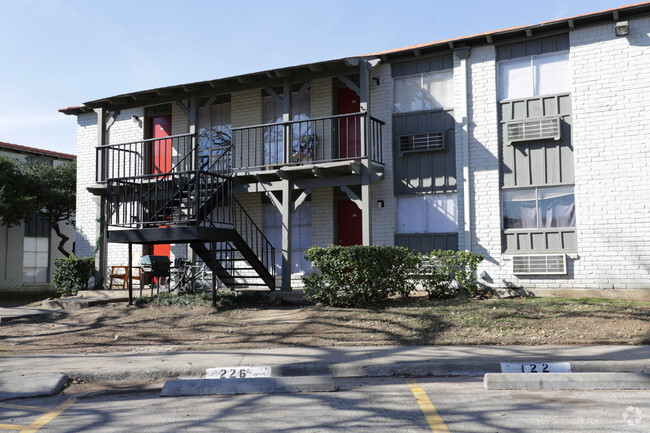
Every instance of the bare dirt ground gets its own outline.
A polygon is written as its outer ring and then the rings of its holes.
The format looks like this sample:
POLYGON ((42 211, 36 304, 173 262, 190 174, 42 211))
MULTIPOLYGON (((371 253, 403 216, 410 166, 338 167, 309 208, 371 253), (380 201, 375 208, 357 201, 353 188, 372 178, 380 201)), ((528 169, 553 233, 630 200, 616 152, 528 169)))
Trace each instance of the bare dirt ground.
POLYGON ((89 308, 9 321, 0 323, 0 354, 87 353, 125 351, 204 350, 309 346, 366 345, 492 345, 515 344, 533 345, 556 344, 650 344, 650 303, 616 302, 601 300, 571 300, 555 298, 536 298, 530 299, 433 301, 425 299, 397 302, 383 309, 347 309, 316 306, 272 306, 223 310, 215 310, 209 307, 184 307, 128 306, 124 304, 108 304, 89 308))

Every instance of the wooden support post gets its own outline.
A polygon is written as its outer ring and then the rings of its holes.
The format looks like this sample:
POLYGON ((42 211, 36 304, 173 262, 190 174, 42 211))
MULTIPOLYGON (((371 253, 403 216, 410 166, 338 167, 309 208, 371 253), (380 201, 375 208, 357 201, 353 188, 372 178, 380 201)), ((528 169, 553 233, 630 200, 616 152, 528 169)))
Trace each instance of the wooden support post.
MULTIPOLYGON (((127 269, 128 277, 127 275, 128 281, 129 301, 128 305, 133 305, 133 294, 132 289, 133 285, 132 278, 132 243, 129 242, 128 245, 128 258, 129 256, 127 269)), ((143 279, 141 275, 140 286, 142 286, 143 279)))
POLYGON ((281 229, 282 233, 282 291, 291 291, 291 236, 292 216, 291 181, 285 179, 282 186, 282 206, 281 211, 282 221, 282 225, 281 229))
POLYGON ((213 308, 216 308, 216 252, 216 242, 212 240, 211 244, 212 260, 212 304, 213 308))
MULTIPOLYGON (((96 269, 99 280, 103 282, 107 274, 107 246, 106 239, 107 235, 106 222, 107 213, 106 196, 104 195, 99 197, 99 210, 98 239, 98 243, 96 269)), ((97 156, 97 180, 101 183, 105 183, 108 176, 107 157, 107 150, 102 147, 106 144, 106 124, 107 114, 105 108, 99 108, 94 110, 97 115, 97 145, 101 150, 97 156)))

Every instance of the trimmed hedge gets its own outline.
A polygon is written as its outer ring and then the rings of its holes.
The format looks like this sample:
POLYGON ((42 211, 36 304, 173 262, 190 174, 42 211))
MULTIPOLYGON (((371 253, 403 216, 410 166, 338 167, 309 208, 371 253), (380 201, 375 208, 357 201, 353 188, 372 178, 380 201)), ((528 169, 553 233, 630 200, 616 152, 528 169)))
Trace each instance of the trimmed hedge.
POLYGON ((483 261, 484 257, 480 254, 465 251, 435 250, 427 255, 423 256, 423 264, 421 273, 424 277, 423 281, 423 285, 430 298, 452 298, 458 295, 461 288, 465 289, 469 297, 477 296, 479 287, 474 275, 479 263, 483 261), (456 285, 453 285, 453 281, 456 281, 456 285))
POLYGON ((303 278, 305 286, 304 293, 307 299, 332 306, 351 307, 377 306, 383 304, 390 297, 396 295, 408 296, 415 289, 415 284, 411 277, 417 271, 419 263, 418 255, 403 247, 383 246, 357 246, 343 247, 331 245, 327 248, 317 247, 308 248, 305 255, 306 259, 313 262, 320 271, 303 278))
POLYGON ((427 255, 420 255, 402 247, 384 246, 357 246, 343 247, 331 245, 327 248, 313 247, 306 251, 305 258, 313 262, 318 271, 304 278, 304 295, 310 301, 332 306, 347 307, 363 307, 383 305, 391 296, 400 295, 406 298, 413 291, 418 277, 430 298, 454 298, 463 288, 471 298, 478 294, 479 286, 474 275, 478 265, 483 259, 483 255, 464 251, 436 250, 427 255))
POLYGON ((55 259, 55 269, 53 273, 53 281, 58 289, 57 294, 62 295, 73 296, 77 294, 79 290, 83 290, 88 289, 88 284, 89 280, 93 275, 95 271, 95 262, 94 257, 80 257, 72 255, 68 257, 55 259))

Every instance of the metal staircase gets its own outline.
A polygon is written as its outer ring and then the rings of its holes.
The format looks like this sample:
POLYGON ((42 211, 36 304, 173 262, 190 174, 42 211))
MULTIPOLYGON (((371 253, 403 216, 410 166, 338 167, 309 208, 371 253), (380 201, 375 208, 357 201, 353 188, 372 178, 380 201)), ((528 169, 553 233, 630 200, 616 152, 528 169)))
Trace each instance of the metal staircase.
MULTIPOLYGON (((118 176, 106 177, 107 193, 107 220, 109 228, 108 242, 136 243, 187 243, 224 284, 230 288, 249 286, 265 286, 275 291, 275 250, 262 232, 232 194, 233 177, 231 167, 232 145, 222 147, 211 164, 199 164, 195 146, 184 146, 188 151, 165 173, 144 173, 146 164, 132 164, 132 168, 117 170, 118 176)), ((139 142, 105 146, 102 157, 109 161, 119 161, 121 155, 140 152, 143 156, 155 140, 144 140, 139 142)), ((194 137, 189 136, 189 142, 194 143, 194 137)))

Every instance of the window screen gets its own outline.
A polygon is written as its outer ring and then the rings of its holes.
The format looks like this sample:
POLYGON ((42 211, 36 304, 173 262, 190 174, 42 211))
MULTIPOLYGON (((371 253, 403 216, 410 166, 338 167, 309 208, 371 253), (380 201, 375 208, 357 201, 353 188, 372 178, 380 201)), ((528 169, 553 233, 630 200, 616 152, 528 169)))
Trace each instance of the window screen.
POLYGON ((453 107, 453 70, 445 70, 443 71, 429 72, 406 77, 394 78, 394 113, 402 113, 414 111, 431 110, 453 107))
MULTIPOLYGON (((292 215, 291 247, 292 255, 291 274, 304 273, 312 268, 311 263, 304 258, 306 249, 311 248, 311 202, 305 201, 292 215)), ((269 204, 264 206, 264 234, 276 250, 276 255, 275 260, 277 273, 281 275, 282 269, 282 218, 280 213, 275 206, 269 204)))
POLYGON ((509 190, 503 190, 503 207, 504 229, 537 229, 563 227, 576 227, 574 190, 573 186, 561 187, 535 188, 509 190))
POLYGON ((499 62, 498 70, 499 74, 499 100, 523 98, 541 95, 562 93, 570 91, 570 79, 569 56, 568 51, 555 53, 536 55, 509 60, 499 62))
POLYGON ((397 234, 420 233, 452 233, 458 231, 457 198, 457 194, 437 194, 433 195, 427 195, 404 197, 397 198, 397 234))

